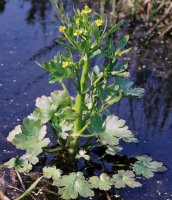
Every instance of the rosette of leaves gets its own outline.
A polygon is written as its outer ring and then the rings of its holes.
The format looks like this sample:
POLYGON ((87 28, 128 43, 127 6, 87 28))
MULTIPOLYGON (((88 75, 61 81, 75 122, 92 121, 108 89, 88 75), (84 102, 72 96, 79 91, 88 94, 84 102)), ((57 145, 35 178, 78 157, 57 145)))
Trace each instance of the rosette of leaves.
POLYGON ((50 144, 50 140, 48 138, 44 138, 47 132, 46 123, 51 121, 52 126, 55 130, 56 138, 66 139, 70 130, 72 129, 73 125, 73 121, 76 116, 75 112, 72 108, 72 102, 71 98, 66 91, 62 90, 60 91, 56 91, 52 92, 50 97, 44 96, 40 97, 36 99, 36 108, 33 113, 24 119, 22 127, 19 125, 15 127, 15 129, 9 133, 7 140, 13 144, 17 148, 26 151, 26 154, 20 157, 16 157, 5 163, 7 165, 11 168, 12 166, 16 169, 21 172, 29 171, 32 169, 32 165, 34 165, 39 162, 38 155, 43 152, 44 147, 46 147, 50 144))

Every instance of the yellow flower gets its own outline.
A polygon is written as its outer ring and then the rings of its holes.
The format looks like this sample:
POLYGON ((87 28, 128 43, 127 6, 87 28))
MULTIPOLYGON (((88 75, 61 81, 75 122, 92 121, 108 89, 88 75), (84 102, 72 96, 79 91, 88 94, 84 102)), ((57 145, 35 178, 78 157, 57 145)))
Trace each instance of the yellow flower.
POLYGON ((120 50, 116 50, 115 55, 116 56, 122 56, 123 54, 124 53, 120 50))
POLYGON ((74 36, 80 36, 83 32, 83 31, 79 29, 74 32, 74 36))
POLYGON ((95 20, 96 25, 98 26, 102 26, 103 22, 101 19, 97 19, 99 20, 95 20))
POLYGON ((62 67, 65 68, 67 68, 68 67, 70 63, 66 61, 63 61, 62 63, 62 67))
POLYGON ((59 29, 60 32, 64 33, 66 29, 66 27, 64 26, 60 26, 59 29))
POLYGON ((77 25, 80 25, 80 19, 78 18, 75 20, 77 25))
POLYGON ((87 14, 91 12, 92 11, 86 4, 84 8, 81 12, 81 14, 87 14))

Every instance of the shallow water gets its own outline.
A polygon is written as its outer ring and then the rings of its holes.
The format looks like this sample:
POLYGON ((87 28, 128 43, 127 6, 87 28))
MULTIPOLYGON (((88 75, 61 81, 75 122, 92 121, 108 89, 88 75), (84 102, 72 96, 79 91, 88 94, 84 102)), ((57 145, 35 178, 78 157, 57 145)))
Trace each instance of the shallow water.
MULTIPOLYGON (((16 153, 11 145, 6 142, 6 137, 11 129, 15 126, 21 123, 23 118, 32 112, 35 98, 44 94, 49 95, 51 91, 59 87, 57 84, 53 85, 48 85, 48 74, 35 65, 35 61, 47 60, 53 57, 60 48, 55 42, 58 34, 57 28, 60 23, 55 17, 54 9, 49 1, 39 0, 36 1, 32 0, 0 0, 0 95, 0 163, 10 158, 16 153)), ((130 54, 130 71, 134 80, 136 81, 136 85, 144 87, 146 91, 145 97, 138 99, 124 99, 116 105, 112 107, 111 111, 127 121, 130 128, 137 136, 140 140, 140 143, 127 145, 123 152, 131 156, 138 154, 150 154, 154 159, 163 161, 168 168, 167 172, 160 174, 156 174, 155 178, 148 180, 142 180, 143 187, 138 189, 128 189, 120 190, 124 200, 148 199, 165 200, 172 199, 172 158, 171 154, 172 150, 172 80, 172 40, 168 39, 151 41, 148 45, 143 41, 139 41, 142 36, 142 29, 135 32, 135 39, 131 41, 132 51, 130 54)), ((67 12, 72 9, 71 1, 65 3, 67 12)))

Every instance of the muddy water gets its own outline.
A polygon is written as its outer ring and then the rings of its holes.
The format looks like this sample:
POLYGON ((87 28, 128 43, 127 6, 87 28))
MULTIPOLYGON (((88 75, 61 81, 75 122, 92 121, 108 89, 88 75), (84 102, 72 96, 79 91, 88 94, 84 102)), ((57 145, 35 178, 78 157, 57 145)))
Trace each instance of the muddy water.
MULTIPOLYGON (((10 144, 6 142, 5 138, 13 127, 21 123, 23 117, 28 115, 33 110, 35 98, 44 94, 49 95, 51 91, 60 87, 57 85, 48 85, 48 74, 35 65, 35 61, 40 61, 47 60, 54 56, 57 51, 61 49, 55 42, 58 32, 57 27, 61 24, 54 16, 54 9, 49 1, 40 0, 36 1, 32 0, 0 0, 0 153, 0 162, 7 160, 17 153, 10 144)), ((148 45, 142 38, 142 29, 136 30, 134 38, 130 44, 133 48, 130 54, 130 71, 134 80, 136 81, 136 85, 144 87, 146 91, 145 95, 141 100, 125 99, 111 108, 112 112, 127 120, 130 128, 137 136, 140 140, 140 144, 133 144, 127 145, 123 153, 132 156, 138 154, 149 154, 155 159, 163 161, 168 166, 168 171, 162 174, 157 174, 153 179, 142 181, 144 187, 137 189, 129 189, 121 190, 122 199, 127 200, 146 199, 165 200, 172 199, 172 172, 171 168, 172 164, 172 80, 172 40, 168 39, 151 41, 148 45)), ((72 9, 71 1, 65 3, 67 12, 72 9)))

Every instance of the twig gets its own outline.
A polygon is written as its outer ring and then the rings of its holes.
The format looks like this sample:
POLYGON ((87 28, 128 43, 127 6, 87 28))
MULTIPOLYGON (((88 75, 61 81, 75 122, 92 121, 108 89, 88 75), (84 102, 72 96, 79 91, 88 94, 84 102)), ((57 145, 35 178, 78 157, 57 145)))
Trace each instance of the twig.
POLYGON ((149 30, 151 31, 148 31, 147 35, 153 34, 152 33, 162 21, 164 21, 165 18, 169 15, 170 11, 172 8, 172 1, 169 6, 166 10, 164 14, 158 22, 154 25, 152 29, 149 30))
POLYGON ((162 37, 172 29, 172 23, 170 23, 166 29, 160 34, 160 37, 162 37))
POLYGON ((19 173, 17 173, 19 172, 15 170, 15 171, 20 182, 23 189, 26 190, 25 186, 21 177, 19 173))

